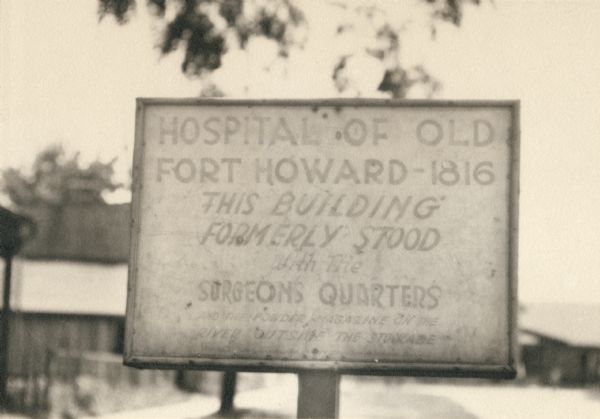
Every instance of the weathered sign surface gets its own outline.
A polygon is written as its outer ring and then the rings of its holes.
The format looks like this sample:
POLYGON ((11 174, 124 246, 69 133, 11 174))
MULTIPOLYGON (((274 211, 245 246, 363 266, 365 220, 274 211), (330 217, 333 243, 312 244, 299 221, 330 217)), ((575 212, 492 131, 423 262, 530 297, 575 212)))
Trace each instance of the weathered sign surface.
POLYGON ((357 372, 393 372, 509 376, 513 373, 514 308, 516 299, 516 204, 517 198, 518 102, 238 101, 142 99, 138 100, 134 175, 133 227, 125 359, 129 365, 150 366, 236 367, 248 370, 326 368, 357 372))

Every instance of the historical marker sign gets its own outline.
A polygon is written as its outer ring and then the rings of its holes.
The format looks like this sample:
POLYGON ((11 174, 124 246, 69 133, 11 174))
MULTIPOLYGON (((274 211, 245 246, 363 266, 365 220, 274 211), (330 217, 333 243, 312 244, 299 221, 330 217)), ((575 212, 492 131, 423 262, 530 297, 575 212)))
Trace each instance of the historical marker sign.
POLYGON ((389 372, 510 376, 514 374, 513 343, 516 291, 518 102, 248 101, 142 99, 138 101, 134 172, 133 232, 127 322, 126 363, 138 366, 186 365, 205 368, 232 366, 248 370, 294 370, 304 368, 330 368, 342 371, 381 373, 389 372))

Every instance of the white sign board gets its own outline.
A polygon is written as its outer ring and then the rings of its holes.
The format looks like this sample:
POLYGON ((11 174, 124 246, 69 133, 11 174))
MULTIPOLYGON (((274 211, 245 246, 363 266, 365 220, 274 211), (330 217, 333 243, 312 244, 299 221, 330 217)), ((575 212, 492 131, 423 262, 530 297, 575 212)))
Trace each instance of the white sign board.
POLYGON ((187 366, 201 368, 235 367, 244 370, 293 370, 301 368, 326 368, 349 372, 512 376, 514 372, 514 332, 516 293, 518 102, 270 101, 181 100, 142 99, 138 100, 134 171, 133 229, 127 316, 126 363, 137 366, 187 366))

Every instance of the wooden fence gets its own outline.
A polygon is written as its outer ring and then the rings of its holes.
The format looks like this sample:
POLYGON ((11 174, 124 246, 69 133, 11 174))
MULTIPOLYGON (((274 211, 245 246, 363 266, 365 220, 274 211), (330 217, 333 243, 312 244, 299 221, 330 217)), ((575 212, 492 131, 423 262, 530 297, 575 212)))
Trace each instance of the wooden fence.
POLYGON ((41 360, 37 357, 37 353, 31 350, 25 350, 21 355, 20 360, 20 368, 18 374, 10 374, 7 383, 8 405, 7 407, 9 411, 16 411, 30 415, 34 415, 40 412, 47 411, 49 406, 49 394, 51 378, 50 369, 51 356, 43 356, 41 360))
POLYGON ((39 359, 24 354, 20 361, 26 364, 28 373, 10 376, 8 383, 8 410, 34 416, 50 411, 52 402, 51 394, 53 385, 63 388, 75 388, 80 377, 87 377, 107 384, 113 387, 142 387, 175 382, 175 371, 161 370, 140 370, 127 367, 122 364, 122 355, 113 353, 101 352, 71 352, 60 350, 48 350, 45 357, 44 369, 39 369, 39 359))
POLYGON ((49 365, 49 373, 51 380, 66 383, 71 383, 81 376, 88 376, 108 383, 113 386, 118 386, 122 385, 140 387, 147 385, 154 385, 158 383, 167 381, 173 383, 175 379, 175 371, 169 370, 142 370, 124 366, 122 355, 113 353, 98 352, 73 353, 62 351, 52 353, 49 365))

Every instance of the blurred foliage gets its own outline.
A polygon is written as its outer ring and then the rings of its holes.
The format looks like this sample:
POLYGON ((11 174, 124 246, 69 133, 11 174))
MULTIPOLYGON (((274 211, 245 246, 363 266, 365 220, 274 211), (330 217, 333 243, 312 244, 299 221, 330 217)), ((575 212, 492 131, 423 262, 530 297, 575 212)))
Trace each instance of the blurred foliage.
MULTIPOLYGON (((301 46, 303 42, 295 37, 294 31, 305 24, 304 14, 288 0, 264 0, 258 1, 228 0, 147 0, 148 7, 157 18, 164 20, 166 24, 160 49, 164 55, 182 46, 185 52, 181 70, 188 75, 201 75, 221 67, 221 59, 226 50, 226 41, 232 33, 243 49, 252 36, 263 36, 278 43, 280 55, 286 57, 292 44, 301 46), (175 11, 174 16, 167 17, 167 10, 170 5, 175 11)), ((114 15, 118 23, 126 23, 135 9, 136 0, 99 0, 99 16, 101 20, 107 15, 114 15)))
POLYGON ((441 83, 427 72, 422 66, 415 66, 407 70, 398 65, 386 70, 383 79, 378 87, 378 90, 390 93, 393 98, 405 98, 410 88, 416 85, 422 85, 425 89, 425 96, 429 98, 433 96, 441 88, 441 83))
POLYGON ((97 160, 84 167, 79 160, 79 153, 68 156, 61 145, 51 145, 38 154, 30 169, 26 170, 10 168, 2 172, 2 181, 0 185, 2 192, 6 193, 15 205, 20 206, 42 204, 56 206, 64 205, 68 203, 104 203, 103 192, 112 192, 123 186, 113 180, 114 176, 114 165, 116 158, 106 163, 97 160))
POLYGON ((461 23, 463 14, 463 3, 471 3, 477 5, 481 4, 481 0, 423 0, 432 6, 433 10, 433 16, 442 20, 448 21, 458 26, 461 23))
POLYGON ((203 85, 203 86, 200 92, 200 97, 215 98, 221 98, 226 96, 224 92, 217 86, 213 83, 212 82, 208 82, 203 85))
MULTIPOLYGON (((377 1, 365 2, 371 5, 350 7, 348 3, 341 1, 333 2, 340 10, 347 11, 353 8, 354 15, 374 29, 375 39, 365 48, 364 53, 381 61, 385 68, 383 77, 377 89, 388 94, 394 98, 406 98, 412 86, 422 86, 423 96, 431 97, 441 88, 441 83, 437 80, 421 65, 405 66, 400 59, 402 32, 406 29, 401 22, 393 22, 384 8, 380 7, 377 1)), ((458 27, 461 23, 465 4, 479 5, 481 0, 421 0, 429 9, 430 17, 429 30, 433 40, 437 35, 437 24, 442 23, 449 23, 458 27)), ((338 61, 333 70, 332 78, 338 91, 342 92, 350 87, 350 82, 346 72, 350 55, 346 54, 339 57, 338 61)), ((345 23, 338 26, 336 34, 341 35, 356 30, 355 26, 351 23, 345 23)), ((403 4, 398 2, 399 7, 403 4)))
MULTIPOLYGON (((229 42, 236 38, 239 47, 244 48, 251 37, 263 36, 278 43, 280 57, 287 57, 291 47, 302 47, 305 41, 299 34, 306 25, 305 17, 300 8, 293 4, 293 0, 146 0, 147 6, 157 18, 164 22, 165 26, 160 47, 164 55, 182 47, 185 53, 181 67, 183 72, 190 76, 203 76, 220 67, 229 42)), ((365 1, 366 5, 356 6, 356 2, 346 2, 342 0, 322 0, 325 6, 331 6, 346 10, 351 9, 373 23, 378 22, 377 38, 378 48, 368 48, 366 53, 382 61, 386 70, 378 89, 396 98, 405 98, 410 88, 416 85, 424 86, 425 96, 432 96, 439 88, 441 84, 422 67, 418 66, 406 68, 399 59, 401 29, 396 22, 392 22, 376 0, 365 1)), ((438 22, 446 22, 456 26, 461 24, 465 4, 479 5, 482 0, 416 0, 428 8, 431 18, 430 30, 432 38, 436 38, 438 22)), ((127 22, 136 8, 136 0, 99 0, 98 14, 100 19, 112 14, 118 23, 123 24, 127 22)), ((342 92, 350 86, 345 73, 349 56, 342 54, 333 70, 332 79, 338 91, 342 92)), ((338 27, 338 35, 354 29, 351 24, 338 27)), ((408 4, 398 1, 398 8, 408 4)))

